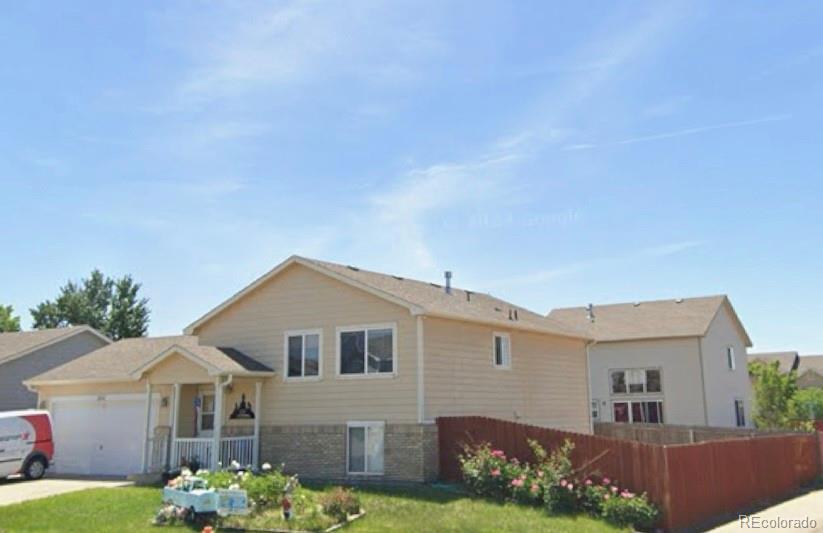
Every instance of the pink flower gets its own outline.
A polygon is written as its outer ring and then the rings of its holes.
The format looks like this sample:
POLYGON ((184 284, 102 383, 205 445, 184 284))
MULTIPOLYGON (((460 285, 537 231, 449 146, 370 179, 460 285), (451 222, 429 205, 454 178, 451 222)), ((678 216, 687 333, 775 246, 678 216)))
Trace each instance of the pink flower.
POLYGON ((611 488, 611 492, 613 493, 617 493, 618 491, 618 487, 616 486, 612 486, 611 488))
POLYGON ((587 486, 591 486, 592 485, 592 481, 590 479, 586 479, 585 481, 585 485, 587 486))
POLYGON ((609 485, 610 483, 610 479, 608 477, 604 477, 602 481, 602 484, 605 485, 609 485))
POLYGON ((501 473, 500 469, 495 469, 491 471, 491 476, 496 477, 497 477, 501 475, 501 473))
POLYGON ((511 485, 515 487, 522 487, 524 483, 523 479, 519 478, 518 478, 511 481, 511 485))
POLYGON ((605 496, 604 494, 604 500, 606 500, 610 499, 610 495, 606 494, 605 496))
POLYGON ((532 493, 537 493, 539 489, 539 486, 536 484, 532 484, 530 489, 532 493))
POLYGON ((543 478, 544 474, 543 471, 538 471, 537 476, 539 478, 543 478))
POLYGON ((511 463, 515 465, 519 465, 519 461, 516 457, 511 459, 511 463))
POLYGON ((572 486, 574 485, 570 483, 567 485, 567 489, 570 491, 573 491, 574 486, 572 486))
POLYGON ((492 456, 500 458, 505 458, 505 455, 503 451, 501 450, 494 450, 491 452, 492 456))
POLYGON ((561 487, 565 487, 567 485, 567 481, 565 479, 561 479, 560 484, 561 487))
POLYGON ((631 498, 635 495, 627 490, 623 490, 625 491, 621 492, 621 497, 626 498, 631 498))

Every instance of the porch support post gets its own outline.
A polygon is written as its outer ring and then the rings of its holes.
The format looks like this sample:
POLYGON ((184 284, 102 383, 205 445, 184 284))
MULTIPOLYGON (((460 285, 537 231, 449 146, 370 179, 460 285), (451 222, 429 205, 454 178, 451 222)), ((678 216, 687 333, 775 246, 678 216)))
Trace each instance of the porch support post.
POLYGON ((220 377, 217 377, 215 381, 215 405, 214 420, 213 443, 211 462, 211 470, 218 470, 218 462, 220 462, 220 457, 221 438, 223 418, 223 383, 220 377))
POLYGON ((150 446, 149 446, 151 434, 151 417, 152 399, 151 395, 152 391, 152 384, 147 380, 146 385, 146 407, 145 411, 146 413, 143 444, 142 473, 147 473, 150 465, 149 464, 150 460, 149 456, 150 452, 150 446))
POLYGON ((171 464, 177 462, 176 441, 178 435, 179 417, 179 413, 181 390, 181 385, 178 383, 174 383, 172 390, 172 398, 171 427, 169 449, 170 450, 167 459, 167 467, 178 467, 178 464, 171 464))
POLYGON ((255 400, 254 407, 255 411, 254 420, 253 460, 253 468, 257 469, 260 465, 259 450, 260 452, 260 426, 262 382, 258 381, 255 384, 255 400))

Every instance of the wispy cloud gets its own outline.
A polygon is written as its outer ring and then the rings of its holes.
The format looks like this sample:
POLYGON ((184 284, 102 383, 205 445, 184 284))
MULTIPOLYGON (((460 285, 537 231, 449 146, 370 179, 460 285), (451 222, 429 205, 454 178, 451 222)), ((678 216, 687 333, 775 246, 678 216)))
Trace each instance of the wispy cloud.
POLYGON ((584 143, 565 145, 563 149, 569 151, 594 149, 594 148, 618 146, 649 142, 681 137, 697 135, 719 130, 738 128, 782 121, 789 120, 792 115, 784 114, 780 114, 753 119, 733 122, 728 122, 684 129, 628 138, 616 141, 601 143, 584 143))
POLYGON ((617 255, 595 258, 532 272, 517 276, 493 279, 482 285, 487 288, 499 288, 536 285, 552 282, 557 279, 590 270, 594 270, 625 263, 631 263, 642 260, 647 261, 651 258, 661 258, 682 253, 695 248, 705 245, 705 241, 695 240, 681 241, 648 247, 617 255))

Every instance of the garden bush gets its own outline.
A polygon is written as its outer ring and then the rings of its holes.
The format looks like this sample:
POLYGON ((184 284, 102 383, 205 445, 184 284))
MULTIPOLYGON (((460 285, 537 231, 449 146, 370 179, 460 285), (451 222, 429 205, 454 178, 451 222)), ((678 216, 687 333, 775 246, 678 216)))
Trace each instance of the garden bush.
POLYGON ((321 497, 320 502, 323 512, 341 522, 346 520, 349 515, 354 515, 360 513, 361 507, 359 497, 351 490, 340 487, 336 487, 321 497))
POLYGON ((622 527, 629 526, 644 529, 652 528, 657 516, 657 509, 649 502, 645 493, 639 496, 625 489, 621 489, 616 482, 606 477, 588 476, 580 478, 580 472, 574 469, 571 459, 574 444, 568 440, 548 453, 538 442, 529 440, 529 444, 536 459, 533 464, 524 463, 515 458, 508 458, 504 451, 492 448, 488 443, 465 447, 459 458, 464 482, 467 488, 476 494, 500 500, 508 500, 528 505, 541 506, 550 514, 584 512, 622 527))

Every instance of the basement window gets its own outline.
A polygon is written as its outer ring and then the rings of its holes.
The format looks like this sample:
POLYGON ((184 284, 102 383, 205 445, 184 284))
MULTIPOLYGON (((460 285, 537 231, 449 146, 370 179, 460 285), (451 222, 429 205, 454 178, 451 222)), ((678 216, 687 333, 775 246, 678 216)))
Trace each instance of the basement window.
POLYGON ((348 422, 347 427, 347 474, 362 475, 382 475, 384 471, 384 434, 385 426, 384 422, 348 422))

